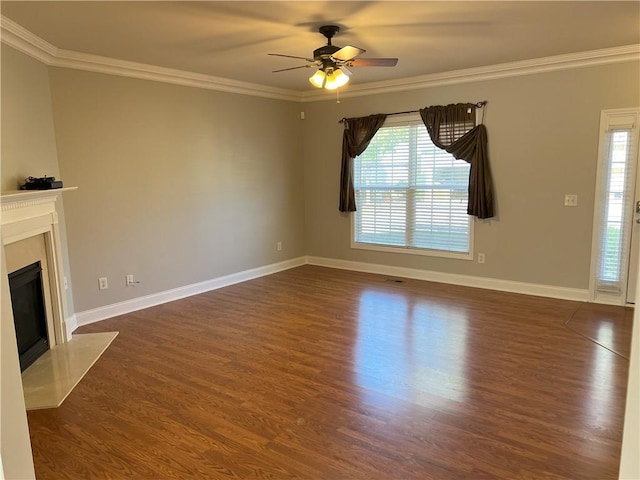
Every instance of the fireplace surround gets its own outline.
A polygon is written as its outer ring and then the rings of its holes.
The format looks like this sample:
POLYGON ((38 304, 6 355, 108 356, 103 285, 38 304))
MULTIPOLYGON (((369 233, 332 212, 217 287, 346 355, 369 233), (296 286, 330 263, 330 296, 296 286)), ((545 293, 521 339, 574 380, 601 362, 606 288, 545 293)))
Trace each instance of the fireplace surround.
MULTIPOLYGON (((0 197, 1 211, 0 219, 3 255, 11 252, 18 243, 39 237, 42 238, 44 246, 40 261, 48 267, 43 270, 43 281, 48 312, 47 324, 49 328, 49 347, 69 342, 75 323, 69 319, 64 288, 65 278, 56 205, 56 201, 63 192, 73 190, 78 187, 67 187, 61 189, 38 191, 19 191, 3 193, 0 197)), ((3 271, 2 275, 9 275, 12 271, 3 271)), ((11 259, 7 257, 7 264, 11 259)))

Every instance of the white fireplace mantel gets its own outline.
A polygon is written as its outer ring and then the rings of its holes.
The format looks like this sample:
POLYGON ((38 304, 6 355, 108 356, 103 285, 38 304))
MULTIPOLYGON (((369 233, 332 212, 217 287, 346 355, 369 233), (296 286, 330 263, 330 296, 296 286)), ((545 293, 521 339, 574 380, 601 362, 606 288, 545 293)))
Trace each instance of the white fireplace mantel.
MULTIPOLYGON (((0 195, 0 219, 3 254, 5 246, 38 235, 43 235, 45 243, 51 293, 53 317, 52 321, 54 332, 50 337, 52 341, 51 346, 64 343, 70 340, 73 327, 67 320, 68 312, 66 302, 66 295, 64 291, 65 278, 56 206, 56 201, 63 192, 74 190, 78 187, 68 187, 59 189, 41 190, 30 190, 5 192, 0 195)), ((1 272, 5 275, 11 272, 1 272)))

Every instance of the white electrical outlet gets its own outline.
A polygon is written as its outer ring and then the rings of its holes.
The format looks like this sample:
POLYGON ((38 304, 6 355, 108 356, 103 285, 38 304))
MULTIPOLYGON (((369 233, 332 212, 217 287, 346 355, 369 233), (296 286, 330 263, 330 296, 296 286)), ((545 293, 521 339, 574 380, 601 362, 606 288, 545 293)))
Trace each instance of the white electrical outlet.
POLYGON ((126 274, 126 286, 133 286, 134 284, 134 279, 132 274, 128 274, 127 276, 126 274))
POLYGON ((99 283, 99 290, 104 290, 108 289, 108 284, 107 277, 101 277, 98 279, 99 283))
POLYGON ((565 194, 564 199, 564 206, 569 206, 574 207, 578 205, 578 195, 572 194, 565 194))
POLYGON ((477 259, 478 263, 482 264, 485 263, 485 254, 483 253, 478 253, 478 257, 477 259))
POLYGON ((282 243, 283 242, 279 241, 277 243, 276 249, 277 247, 277 251, 282 251, 282 243))

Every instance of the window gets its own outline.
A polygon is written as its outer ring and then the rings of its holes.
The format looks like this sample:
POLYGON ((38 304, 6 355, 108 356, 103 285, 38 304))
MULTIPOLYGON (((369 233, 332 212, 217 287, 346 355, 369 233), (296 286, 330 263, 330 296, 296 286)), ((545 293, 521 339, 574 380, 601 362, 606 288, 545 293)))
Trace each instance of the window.
POLYGON ((405 118, 404 120, 395 118, 387 121, 374 137, 365 152, 354 160, 354 182, 357 210, 354 215, 352 247, 460 258, 472 258, 472 220, 467 214, 469 173, 470 165, 462 160, 457 160, 451 155, 433 145, 426 129, 419 117, 405 118))
POLYGON ((596 208, 594 218, 594 256, 592 267, 592 296, 594 300, 609 303, 622 303, 626 300, 629 269, 630 249, 632 235, 634 192, 636 173, 638 126, 640 111, 620 109, 604 111, 601 118, 600 146, 598 169, 596 208))

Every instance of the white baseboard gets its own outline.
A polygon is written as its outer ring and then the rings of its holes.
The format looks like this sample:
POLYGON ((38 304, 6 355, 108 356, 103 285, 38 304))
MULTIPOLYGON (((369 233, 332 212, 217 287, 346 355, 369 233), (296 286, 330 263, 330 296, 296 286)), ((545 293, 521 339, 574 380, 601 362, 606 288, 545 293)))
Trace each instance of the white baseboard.
POLYGON ((589 293, 588 289, 579 289, 535 284, 497 279, 416 269, 335 259, 321 257, 307 256, 307 263, 313 265, 393 276, 464 286, 553 298, 578 301, 589 301, 589 293))
POLYGON ((306 264, 306 257, 299 257, 293 259, 235 273, 209 280, 153 294, 81 312, 75 314, 76 326, 81 326, 154 306, 228 286, 289 269, 306 264))
POLYGON ((478 288, 577 301, 589 301, 588 290, 511 281, 505 280, 400 267, 311 256, 297 258, 236 273, 194 284, 125 301, 77 313, 65 321, 69 334, 78 327, 124 314, 206 292, 275 273, 306 264, 407 278, 478 288))

